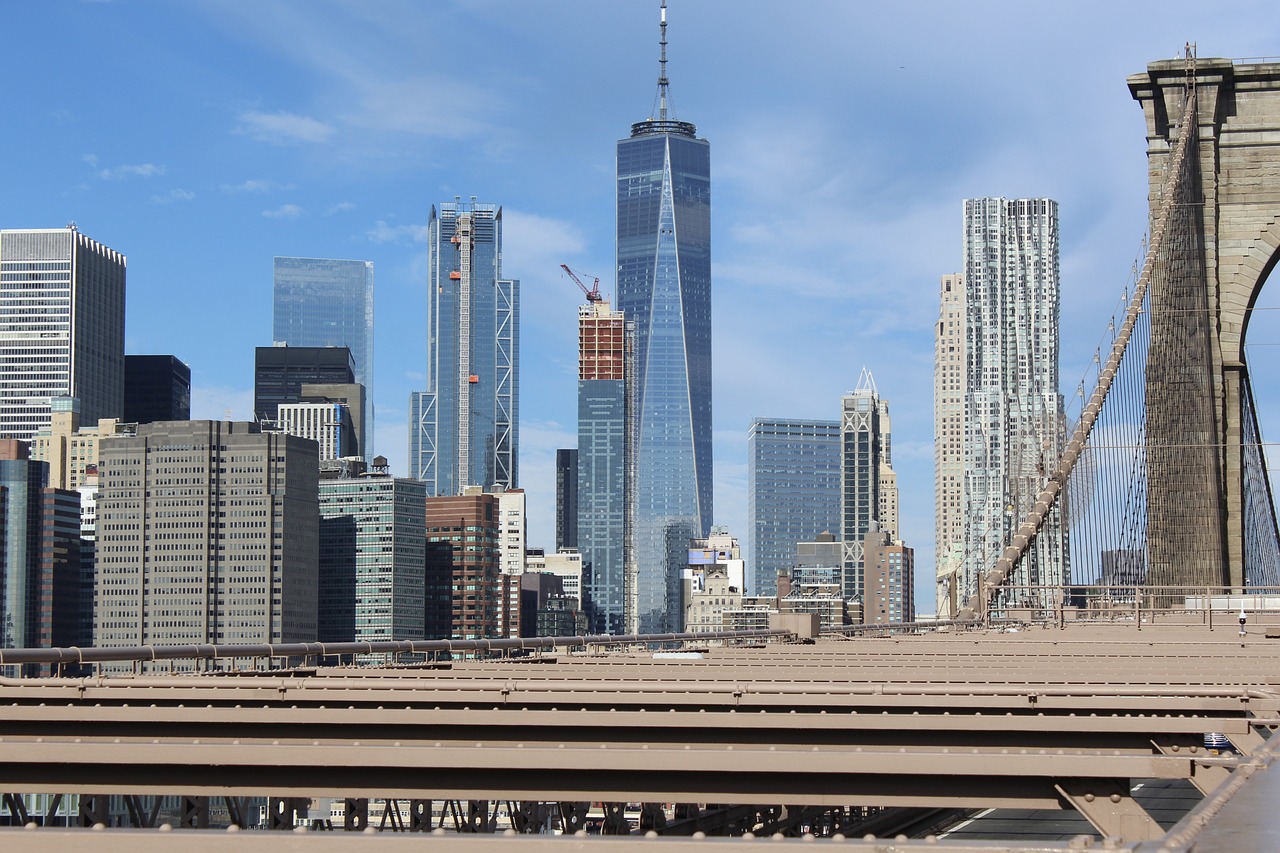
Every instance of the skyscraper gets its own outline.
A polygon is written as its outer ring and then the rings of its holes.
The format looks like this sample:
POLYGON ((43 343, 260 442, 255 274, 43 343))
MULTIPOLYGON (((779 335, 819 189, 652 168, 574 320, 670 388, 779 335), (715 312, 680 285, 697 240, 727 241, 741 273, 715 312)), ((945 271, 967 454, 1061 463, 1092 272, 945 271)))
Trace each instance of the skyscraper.
POLYGON ((350 384, 354 382, 355 367, 352 353, 346 346, 324 347, 297 347, 278 345, 255 348, 254 414, 257 421, 277 421, 279 417, 278 406, 283 403, 296 403, 303 398, 303 385, 322 384, 350 384))
POLYGON ((519 282, 501 277, 502 216, 500 207, 457 201, 432 208, 428 228, 427 390, 410 395, 409 463, 411 476, 426 482, 429 496, 459 496, 466 486, 515 488, 518 481, 519 282))
POLYGON ((819 534, 841 530, 841 434, 839 421, 767 419, 757 418, 752 421, 748 435, 748 548, 750 564, 748 575, 749 591, 755 595, 774 595, 778 570, 794 567, 798 543, 814 541, 819 534))
POLYGON ((186 420, 140 425, 136 435, 105 438, 101 443, 97 546, 95 645, 102 646, 202 643, 283 643, 315 641, 317 629, 318 533, 318 457, 314 442, 286 434, 261 432, 255 423, 186 420))
POLYGON ((864 588, 864 536, 879 526, 881 470, 886 463, 885 456, 886 440, 882 429, 881 418, 888 411, 880 398, 872 375, 864 367, 855 391, 842 397, 841 440, 841 537, 844 549, 842 590, 844 597, 862 599, 864 588))
POLYGON ((578 450, 574 448, 561 448, 556 450, 556 550, 578 547, 578 450))
POLYGON ((585 600, 591 631, 601 633, 625 633, 627 628, 628 561, 631 556, 629 536, 634 505, 633 478, 628 463, 631 446, 629 360, 627 323, 622 313, 611 309, 607 301, 593 301, 579 309, 579 346, 577 488, 577 546, 581 554, 586 591, 585 600))
POLYGON ((123 412, 121 420, 131 423, 149 423, 157 421, 177 421, 190 419, 191 368, 173 355, 126 355, 123 412))
POLYGON ((273 310, 273 341, 286 343, 294 347, 327 347, 344 346, 350 348, 355 368, 355 382, 365 386, 365 410, 359 414, 367 430, 363 452, 367 459, 372 459, 374 335, 374 265, 371 261, 286 257, 275 257, 274 263, 273 310))
POLYGON ((50 423, 50 399, 57 397, 78 397, 84 423, 94 423, 100 418, 118 418, 122 415, 124 390, 125 257, 78 232, 73 225, 65 229, 31 230, 0 230, 0 362, 0 438, 28 439, 50 423))
POLYGON ((698 138, 695 125, 668 115, 668 79, 666 73, 666 9, 662 8, 657 116, 632 124, 630 137, 617 142, 617 304, 636 328, 636 495, 635 547, 638 570, 631 627, 646 632, 661 632, 680 623, 679 581, 688 539, 708 535, 712 518, 712 419, 710 227, 710 143, 698 138))
MULTIPOLYGON (((1048 473, 1061 455, 1064 427, 1063 403, 1059 388, 1059 238, 1057 204, 1053 200, 987 198, 964 201, 964 335, 965 378, 962 516, 964 528, 964 548, 957 584, 957 599, 961 607, 977 592, 979 575, 990 569, 1031 507, 1048 473)), ((1061 585, 1069 580, 1067 544, 1059 510, 1055 506, 1025 559, 1009 579, 1011 584, 1061 585)))
POLYGON ((937 617, 952 618, 958 607, 956 579, 963 555, 964 543, 963 505, 965 408, 965 317, 966 309, 964 278, 957 273, 941 277, 939 318, 935 332, 934 407, 935 467, 935 536, 937 617))

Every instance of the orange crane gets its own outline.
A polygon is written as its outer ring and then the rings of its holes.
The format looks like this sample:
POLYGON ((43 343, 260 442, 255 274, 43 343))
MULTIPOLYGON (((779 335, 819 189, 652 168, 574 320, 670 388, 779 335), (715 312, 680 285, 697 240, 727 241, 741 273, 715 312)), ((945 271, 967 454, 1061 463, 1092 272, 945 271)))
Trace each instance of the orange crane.
POLYGON ((585 294, 589 302, 593 304, 604 302, 604 298, 599 291, 599 278, 594 276, 594 284, 592 288, 588 289, 578 276, 565 264, 560 264, 561 267, 585 294))

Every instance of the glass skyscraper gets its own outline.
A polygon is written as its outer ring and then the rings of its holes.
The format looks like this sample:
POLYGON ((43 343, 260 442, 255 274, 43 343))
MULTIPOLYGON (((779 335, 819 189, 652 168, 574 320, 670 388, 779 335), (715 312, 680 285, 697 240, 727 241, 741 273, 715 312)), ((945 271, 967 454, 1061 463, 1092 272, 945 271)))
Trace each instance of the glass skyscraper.
POLYGON ((611 310, 608 302, 600 301, 579 308, 579 347, 577 493, 577 545, 582 555, 586 605, 591 633, 627 633, 627 580, 635 575, 628 567, 631 554, 627 534, 634 510, 634 486, 628 462, 632 441, 628 428, 632 385, 628 325, 622 312, 611 310))
POLYGON ((630 137, 617 142, 617 218, 616 222, 617 306, 636 327, 637 400, 635 441, 637 502, 634 535, 638 574, 631 609, 632 627, 646 633, 674 630, 681 624, 679 578, 691 538, 708 536, 712 517, 712 407, 710 231, 710 150, 708 141, 697 137, 695 124, 667 117, 665 9, 663 10, 659 116, 633 124, 630 137))
POLYGON ((496 205, 457 201, 432 208, 428 229, 427 390, 410 395, 409 475, 426 483, 429 497, 461 495, 465 486, 516 488, 518 478, 519 281, 502 278, 501 261, 502 213, 496 205))
MULTIPOLYGON (((981 198, 964 201, 964 384, 963 493, 964 545, 957 586, 959 608, 978 592, 978 578, 992 567, 1032 507, 1047 475, 1062 454, 1064 425, 1063 402, 1059 389, 1059 236, 1057 203, 1049 199, 981 198)), ((1036 584, 1061 585, 1069 580, 1067 541, 1059 509, 1055 505, 1027 555, 1009 579, 1012 585, 1036 584)))
POLYGON ((367 447, 361 447, 362 455, 371 460, 374 434, 373 409, 374 322, 374 265, 371 261, 284 257, 275 257, 274 262, 273 314, 273 341, 286 343, 292 347, 318 347, 345 346, 350 349, 355 365, 355 381, 365 387, 365 410, 362 414, 367 447))
POLYGON ((776 590, 777 571, 796 566, 798 543, 815 541, 818 535, 827 532, 838 535, 841 529, 841 431, 839 421, 774 419, 755 418, 748 433, 748 545, 750 566, 748 592, 754 595, 773 595, 776 590))

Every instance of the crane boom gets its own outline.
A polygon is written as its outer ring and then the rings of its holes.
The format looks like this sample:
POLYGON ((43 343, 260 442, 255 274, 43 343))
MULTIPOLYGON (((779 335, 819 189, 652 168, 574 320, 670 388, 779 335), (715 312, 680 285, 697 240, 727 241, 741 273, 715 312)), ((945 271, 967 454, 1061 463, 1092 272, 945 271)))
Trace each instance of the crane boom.
POLYGON ((589 289, 567 264, 560 264, 561 267, 585 294, 589 302, 593 304, 603 302, 604 300, 599 291, 599 277, 594 277, 593 287, 589 289))

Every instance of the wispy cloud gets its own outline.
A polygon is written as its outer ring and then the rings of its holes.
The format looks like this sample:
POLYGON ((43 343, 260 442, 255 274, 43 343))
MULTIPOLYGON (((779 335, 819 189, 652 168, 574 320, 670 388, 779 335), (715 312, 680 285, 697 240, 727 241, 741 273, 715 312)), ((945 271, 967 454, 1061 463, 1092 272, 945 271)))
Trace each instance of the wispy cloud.
MULTIPOLYGON (((99 170, 97 176, 104 180, 119 180, 134 177, 147 178, 165 174, 166 169, 164 165, 149 163, 123 165, 99 170)), ((96 156, 90 161, 92 166, 97 164, 96 156)))
POLYGON ((264 217, 273 218, 296 219, 305 212, 299 205, 289 203, 271 210, 265 210, 261 213, 264 217))
POLYGON ((167 194, 158 194, 151 197, 152 203, 161 204, 179 201, 190 201, 196 197, 194 193, 184 189, 178 188, 174 188, 167 194))
POLYGON ((329 207, 325 212, 325 216, 333 215, 337 213, 353 210, 357 207, 353 202, 347 201, 342 201, 329 207))
POLYGON ((263 179, 249 179, 237 184, 221 184, 219 188, 223 193, 254 193, 293 189, 295 185, 285 184, 263 179))
POLYGON ((279 145, 288 145, 300 143, 325 143, 336 133, 332 126, 311 117, 288 112, 265 113, 256 111, 250 111, 240 115, 235 132, 263 142, 279 145))
POLYGON ((371 242, 378 243, 388 243, 409 241, 421 243, 426 243, 428 236, 428 227, 424 225, 402 225, 394 226, 388 225, 385 221, 379 220, 374 227, 367 230, 366 235, 371 242))

